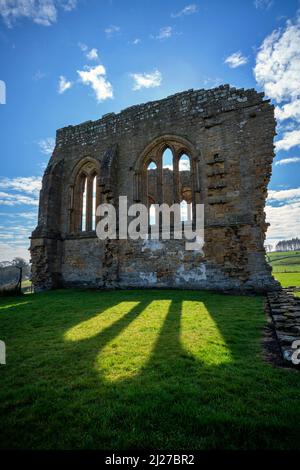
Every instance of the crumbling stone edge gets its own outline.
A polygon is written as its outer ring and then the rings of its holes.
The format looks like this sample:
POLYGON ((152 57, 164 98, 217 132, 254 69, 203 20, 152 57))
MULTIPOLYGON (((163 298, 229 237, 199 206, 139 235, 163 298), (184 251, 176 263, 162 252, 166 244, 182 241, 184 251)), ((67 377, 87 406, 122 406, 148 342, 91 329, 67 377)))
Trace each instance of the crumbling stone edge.
POLYGON ((266 295, 270 314, 273 322, 277 339, 283 359, 285 364, 291 367, 294 367, 300 370, 300 365, 294 365, 291 359, 295 350, 292 347, 294 341, 300 340, 300 298, 295 297, 294 292, 299 289, 295 287, 289 287, 276 291, 268 292, 266 295))

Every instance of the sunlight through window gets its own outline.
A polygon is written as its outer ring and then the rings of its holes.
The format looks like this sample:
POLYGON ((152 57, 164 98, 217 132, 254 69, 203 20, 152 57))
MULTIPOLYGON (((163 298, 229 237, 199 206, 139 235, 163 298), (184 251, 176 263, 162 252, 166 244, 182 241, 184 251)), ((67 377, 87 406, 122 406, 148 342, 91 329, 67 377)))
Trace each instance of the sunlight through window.
POLYGON ((67 332, 64 336, 66 340, 71 341, 79 341, 87 339, 96 336, 114 323, 121 319, 124 315, 128 313, 140 303, 136 301, 131 302, 122 302, 107 309, 101 312, 95 312, 90 319, 87 320, 80 323, 69 330, 67 332))
POLYGON ((111 382, 128 378, 137 375, 150 360, 158 340, 171 304, 171 300, 154 300, 141 311, 122 331, 118 336, 113 338, 99 353, 95 366, 97 370, 100 370, 106 380, 111 382))
POLYGON ((207 309, 204 303, 195 301, 182 301, 182 311, 180 329, 180 338, 182 346, 187 354, 191 355, 201 363, 208 365, 217 365, 232 362, 230 350, 216 323, 207 309))

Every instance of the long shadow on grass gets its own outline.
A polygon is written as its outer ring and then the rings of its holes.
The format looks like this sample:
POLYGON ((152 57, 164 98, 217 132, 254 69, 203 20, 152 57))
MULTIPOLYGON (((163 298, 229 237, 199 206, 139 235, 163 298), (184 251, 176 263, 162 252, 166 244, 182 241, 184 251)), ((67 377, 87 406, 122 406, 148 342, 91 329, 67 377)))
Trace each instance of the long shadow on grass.
MULTIPOLYGON (((285 399, 290 401, 295 385, 295 377, 290 377, 291 388, 289 396, 281 372, 262 364, 259 354, 259 342, 263 321, 260 298, 233 297, 190 291, 131 291, 94 293, 61 292, 54 300, 51 294, 30 296, 30 305, 14 306, 15 327, 10 331, 8 316, 2 324, 7 328, 7 337, 20 338, 19 356, 24 349, 33 353, 33 363, 24 361, 21 368, 17 357, 11 356, 12 368, 7 368, 0 395, 0 412, 5 434, 0 443, 1 447, 66 448, 100 448, 121 449, 127 448, 186 449, 213 448, 298 447, 300 438, 298 427, 300 416, 299 401, 295 398, 293 410, 283 405, 285 399), (152 302, 159 300, 170 301, 167 313, 146 360, 134 375, 112 381, 108 380, 102 370, 103 351, 132 325, 152 302), (183 304, 185 300, 203 303, 230 351, 230 358, 227 362, 210 364, 192 354, 183 346, 181 337, 183 304), (95 335, 78 341, 66 341, 65 336, 70 329, 98 315, 101 321, 101 313, 123 301, 138 303, 95 335), (272 400, 270 384, 276 388, 276 403, 272 400), (48 302, 48 309, 43 312, 43 305, 48 302)), ((119 354, 117 349, 111 364, 112 370, 119 354)))

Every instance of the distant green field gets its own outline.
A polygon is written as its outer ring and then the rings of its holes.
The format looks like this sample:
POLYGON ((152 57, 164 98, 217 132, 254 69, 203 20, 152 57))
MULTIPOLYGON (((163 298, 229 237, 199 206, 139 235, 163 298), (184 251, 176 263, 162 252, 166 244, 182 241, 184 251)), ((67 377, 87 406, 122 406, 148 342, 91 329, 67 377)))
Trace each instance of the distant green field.
POLYGON ((299 286, 300 288, 300 272, 298 273, 281 273, 273 272, 274 277, 279 281, 282 286, 282 287, 299 286))
POLYGON ((298 249, 297 251, 279 252, 272 252, 267 254, 267 260, 272 267, 272 272, 275 278, 280 282, 283 287, 294 286, 300 286, 300 252, 298 249))

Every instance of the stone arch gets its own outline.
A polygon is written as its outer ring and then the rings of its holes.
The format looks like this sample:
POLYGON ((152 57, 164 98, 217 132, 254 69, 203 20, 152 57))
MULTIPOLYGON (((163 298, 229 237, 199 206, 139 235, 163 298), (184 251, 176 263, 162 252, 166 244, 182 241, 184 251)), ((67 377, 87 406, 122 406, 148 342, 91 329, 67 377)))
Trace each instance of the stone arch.
POLYGON ((98 160, 90 157, 85 157, 75 164, 71 173, 69 188, 69 228, 71 233, 95 231, 96 223, 96 216, 95 209, 100 203, 100 187, 99 183, 100 173, 100 164, 98 160))
POLYGON ((179 171, 179 159, 185 154, 190 158, 191 180, 191 190, 193 195, 192 202, 194 204, 198 202, 199 196, 195 194, 200 192, 199 161, 201 157, 200 152, 197 152, 194 145, 187 139, 183 137, 169 134, 166 134, 155 139, 147 145, 138 157, 135 163, 134 170, 134 186, 135 192, 134 197, 135 201, 147 203, 148 197, 147 191, 146 170, 150 162, 154 162, 158 170, 158 192, 157 203, 165 202, 162 189, 163 185, 163 181, 162 176, 163 172, 162 167, 162 156, 166 149, 170 149, 173 156, 173 196, 169 198, 171 203, 175 202, 180 203, 182 199, 180 190, 179 171))

